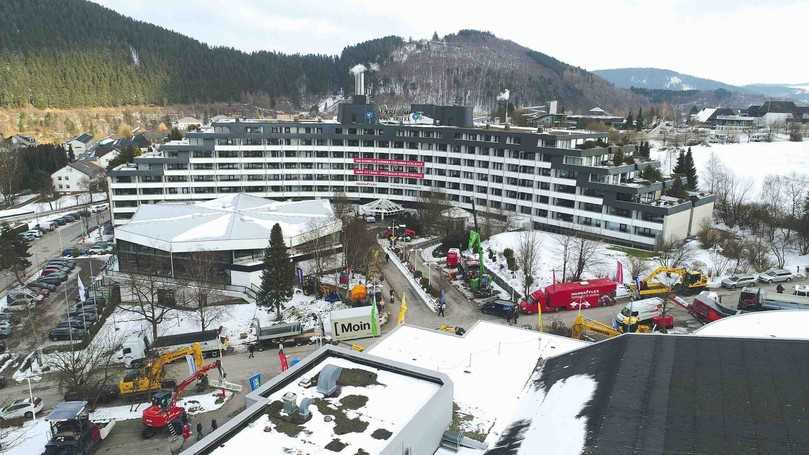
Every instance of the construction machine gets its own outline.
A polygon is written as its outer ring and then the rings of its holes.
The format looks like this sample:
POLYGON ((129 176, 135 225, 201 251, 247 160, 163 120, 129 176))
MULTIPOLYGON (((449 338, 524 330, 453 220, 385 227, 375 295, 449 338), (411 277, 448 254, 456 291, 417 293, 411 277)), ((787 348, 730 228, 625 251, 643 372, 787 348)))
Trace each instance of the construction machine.
POLYGON ((171 390, 159 390, 152 395, 150 406, 143 411, 142 420, 144 425, 142 436, 147 439, 170 426, 174 426, 175 434, 179 434, 177 424, 183 421, 186 411, 183 407, 176 403, 181 397, 187 387, 200 380, 202 388, 207 386, 207 373, 216 367, 223 382, 225 376, 219 359, 198 369, 191 375, 178 384, 171 390))
POLYGON ((637 285, 631 285, 630 288, 641 296, 651 296, 665 294, 673 290, 675 292, 679 294, 696 294, 706 289, 708 282, 707 276, 700 271, 696 270, 689 270, 684 268, 658 267, 647 276, 646 278, 639 280, 640 287, 638 290, 637 285))
POLYGON ((483 250, 481 244, 481 240, 478 228, 477 218, 475 204, 473 198, 472 205, 475 229, 469 232, 467 248, 474 254, 476 253, 478 257, 478 273, 470 278, 468 280, 470 288, 476 297, 486 297, 490 296, 494 293, 491 283, 491 277, 485 273, 483 250))
POLYGON ((118 384, 119 394, 123 396, 149 392, 170 384, 174 381, 163 381, 164 367, 168 364, 176 360, 187 356, 191 356, 193 360, 195 368, 198 369, 203 366, 203 357, 201 345, 198 341, 191 345, 173 351, 167 352, 152 360, 143 368, 128 371, 118 384))
POLYGON ((647 333, 652 331, 652 328, 644 324, 640 324, 637 317, 633 316, 628 319, 627 323, 617 329, 601 322, 584 318, 583 314, 580 312, 577 316, 571 328, 571 338, 578 339, 582 339, 588 331, 611 337, 617 336, 626 333, 634 332, 641 333, 647 333))

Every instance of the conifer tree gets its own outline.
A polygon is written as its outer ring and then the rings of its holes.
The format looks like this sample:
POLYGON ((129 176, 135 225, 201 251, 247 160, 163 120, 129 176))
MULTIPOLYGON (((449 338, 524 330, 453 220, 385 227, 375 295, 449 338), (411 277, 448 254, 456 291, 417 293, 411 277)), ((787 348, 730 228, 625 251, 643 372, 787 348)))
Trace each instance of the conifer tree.
POLYGON ((684 151, 680 150, 677 160, 676 164, 672 171, 672 174, 681 176, 685 175, 685 158, 684 151))
POLYGON ((20 285, 24 285, 25 279, 25 272, 31 265, 29 259, 31 255, 29 251, 30 246, 28 242, 12 231, 7 224, 3 224, 0 228, 0 271, 8 271, 14 274, 20 285))
POLYGON ((632 112, 629 112, 629 113, 626 118, 624 126, 624 129, 631 129, 633 128, 634 118, 632 112))
POLYGON ((636 130, 639 131, 643 128, 643 113, 642 108, 639 108, 639 109, 636 121, 636 130))
POLYGON ((285 244, 281 227, 276 223, 272 228, 268 246, 265 250, 264 267, 261 279, 261 286, 257 298, 258 305, 271 307, 275 309, 277 321, 281 319, 281 310, 285 302, 293 296, 294 270, 285 244))
POLYGON ((696 191, 698 187, 698 177, 690 146, 688 151, 685 155, 683 162, 683 175, 685 175, 687 179, 687 183, 686 188, 692 191, 696 191))
POLYGON ((683 185, 680 177, 676 176, 673 181, 671 188, 667 192, 668 196, 679 198, 684 198, 688 196, 683 185))

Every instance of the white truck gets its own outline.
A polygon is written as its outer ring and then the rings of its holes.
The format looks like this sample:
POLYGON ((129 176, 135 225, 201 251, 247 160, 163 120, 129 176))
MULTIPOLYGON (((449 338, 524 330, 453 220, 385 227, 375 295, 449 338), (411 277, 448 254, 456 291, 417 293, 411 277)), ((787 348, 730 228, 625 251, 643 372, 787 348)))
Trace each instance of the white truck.
POLYGON ((162 336, 158 337, 153 343, 147 334, 132 335, 122 341, 122 346, 117 358, 124 363, 127 368, 132 368, 144 365, 150 355, 158 356, 166 352, 190 346, 194 343, 200 343, 204 357, 217 357, 221 351, 228 350, 229 344, 227 337, 220 336, 220 329, 197 331, 186 333, 162 336))

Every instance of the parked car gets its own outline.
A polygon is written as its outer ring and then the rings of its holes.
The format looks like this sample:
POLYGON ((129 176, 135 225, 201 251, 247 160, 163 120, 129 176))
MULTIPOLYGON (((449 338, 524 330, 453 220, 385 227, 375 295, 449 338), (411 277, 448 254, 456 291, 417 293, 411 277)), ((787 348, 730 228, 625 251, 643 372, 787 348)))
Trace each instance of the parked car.
POLYGON ((67 273, 59 270, 49 269, 42 274, 40 279, 46 281, 46 283, 48 279, 56 279, 60 282, 67 280, 67 273))
POLYGON ((0 311, 0 321, 7 321, 10 325, 14 325, 19 324, 21 320, 18 314, 12 312, 7 310, 7 308, 3 308, 7 311, 0 311))
POLYGON ((39 238, 42 236, 42 232, 38 229, 30 229, 23 234, 26 234, 31 235, 37 238, 39 238))
POLYGON ((34 236, 31 234, 26 233, 22 233, 18 236, 22 239, 28 242, 31 242, 37 239, 39 237, 34 236))
POLYGON ((89 323, 95 323, 98 319, 98 313, 93 311, 83 311, 75 311, 68 314, 68 317, 73 320, 83 321, 87 321, 89 323))
POLYGON ((792 272, 782 269, 770 269, 758 275, 758 281, 766 283, 785 282, 790 281, 794 278, 794 274, 792 272))
POLYGON ((75 329, 88 329, 92 326, 92 322, 73 319, 65 320, 59 322, 54 328, 56 329, 65 328, 69 327, 75 329))
POLYGON ((0 410, 0 420, 8 420, 21 417, 28 418, 33 417, 34 413, 39 413, 43 407, 43 401, 38 397, 33 397, 33 403, 30 398, 27 398, 15 400, 0 410))
POLYGON ((48 276, 61 273, 65 275, 65 276, 71 271, 68 269, 64 269, 60 267, 56 266, 51 266, 43 269, 42 270, 40 275, 43 276, 48 276))
POLYGON ((68 222, 63 218, 59 218, 52 220, 52 222, 59 226, 62 226, 66 224, 68 222))
POLYGON ((37 281, 42 283, 49 284, 54 286, 54 288, 61 284, 64 280, 63 277, 55 276, 48 276, 39 278, 37 281))
POLYGON ((746 275, 734 275, 724 279, 721 282, 721 286, 724 288, 733 289, 740 288, 748 286, 755 286, 757 280, 757 276, 753 274, 748 274, 746 275))
POLYGON ((107 209, 107 204, 97 204, 92 207, 91 210, 92 213, 96 213, 101 212, 107 209))
POLYGON ((39 280, 37 280, 27 284, 28 287, 32 288, 36 288, 47 289, 47 290, 52 291, 56 289, 57 285, 39 280))
POLYGON ((88 334, 87 330, 82 329, 78 328, 69 328, 66 327, 62 328, 55 328, 49 331, 48 337, 52 341, 63 341, 73 339, 79 339, 84 337, 88 334))
POLYGON ((87 303, 77 303, 72 306, 71 312, 98 312, 99 307, 95 304, 87 303))
POLYGON ((75 221, 79 219, 79 215, 75 213, 70 213, 63 216, 63 218, 72 222, 73 221, 75 221))
POLYGON ((0 326, 0 338, 8 338, 12 333, 12 328, 9 326, 0 326))
POLYGON ((481 304, 479 308, 482 313, 496 316, 507 317, 511 316, 515 310, 517 312, 517 304, 507 300, 497 299, 497 300, 481 304))
POLYGON ((59 265, 71 269, 75 268, 75 263, 72 259, 62 258, 55 258, 57 259, 52 259, 47 262, 46 265, 59 265))

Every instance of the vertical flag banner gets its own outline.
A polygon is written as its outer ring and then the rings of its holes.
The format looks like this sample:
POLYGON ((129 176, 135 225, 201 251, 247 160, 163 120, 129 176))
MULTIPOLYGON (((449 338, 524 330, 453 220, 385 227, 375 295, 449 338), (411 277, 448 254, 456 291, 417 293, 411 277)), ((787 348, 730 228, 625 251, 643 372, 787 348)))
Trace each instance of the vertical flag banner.
POLYGON ((378 310, 376 298, 376 294, 374 294, 371 310, 371 332, 372 336, 379 336, 379 327, 378 310))
POLYGON ((623 282, 623 266, 621 261, 617 261, 617 269, 615 277, 615 281, 620 284, 624 283, 623 282))
POLYGON ((404 323, 407 310, 407 305, 406 300, 404 294, 402 296, 401 302, 398 319, 398 324, 400 325, 404 323))
POLYGON ((77 275, 78 288, 79 296, 81 302, 85 302, 86 298, 86 292, 85 287, 81 280, 79 275, 77 275))

